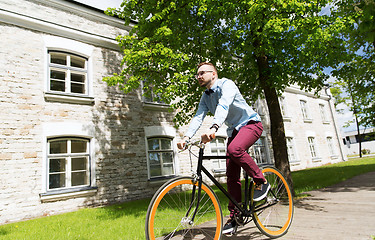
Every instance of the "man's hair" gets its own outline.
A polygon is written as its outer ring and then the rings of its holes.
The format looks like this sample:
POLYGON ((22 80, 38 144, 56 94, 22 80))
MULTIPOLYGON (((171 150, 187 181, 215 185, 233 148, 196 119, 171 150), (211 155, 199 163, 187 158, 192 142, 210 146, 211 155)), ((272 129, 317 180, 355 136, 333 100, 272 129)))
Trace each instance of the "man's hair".
POLYGON ((202 63, 198 64, 197 69, 198 69, 203 65, 208 65, 213 67, 216 73, 217 73, 217 69, 216 68, 212 63, 208 62, 200 62, 202 63))

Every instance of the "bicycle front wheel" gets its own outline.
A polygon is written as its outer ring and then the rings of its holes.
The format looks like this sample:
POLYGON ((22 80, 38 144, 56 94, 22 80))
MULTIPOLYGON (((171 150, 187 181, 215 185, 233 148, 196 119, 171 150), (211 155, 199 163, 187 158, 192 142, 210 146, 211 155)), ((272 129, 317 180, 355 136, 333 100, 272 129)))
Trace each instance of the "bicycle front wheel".
POLYGON ((293 200, 290 188, 285 179, 280 172, 276 169, 272 167, 268 167, 262 170, 264 176, 270 184, 271 188, 268 193, 266 198, 258 202, 253 202, 254 209, 253 214, 253 219, 256 225, 261 232, 271 238, 275 238, 283 236, 288 230, 290 226, 292 221, 294 208, 293 204, 293 200))
POLYGON ((221 238, 222 226, 222 213, 220 205, 216 195, 210 187, 204 183, 202 183, 201 197, 199 202, 199 206, 196 212, 195 218, 191 221, 196 208, 198 199, 198 184, 192 178, 186 177, 181 177, 169 181, 158 190, 151 201, 147 211, 146 222, 146 239, 154 240, 155 239, 213 239, 217 240, 221 238))

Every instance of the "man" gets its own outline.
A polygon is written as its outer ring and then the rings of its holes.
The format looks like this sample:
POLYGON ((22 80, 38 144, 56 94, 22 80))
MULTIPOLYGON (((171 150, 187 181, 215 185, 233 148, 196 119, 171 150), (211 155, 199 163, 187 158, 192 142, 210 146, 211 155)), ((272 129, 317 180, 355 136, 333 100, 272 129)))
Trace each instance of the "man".
MULTIPOLYGON (((214 65, 208 62, 203 62, 198 65, 196 77, 201 87, 207 88, 201 98, 196 114, 193 118, 185 135, 181 142, 177 144, 180 149, 184 148, 186 141, 193 137, 196 132, 200 127, 208 111, 214 114, 214 118, 211 127, 202 134, 201 139, 203 143, 209 142, 215 138, 215 134, 225 121, 228 127, 227 132, 228 136, 227 153, 227 172, 226 170, 228 192, 232 195, 237 202, 241 202, 241 186, 240 173, 242 167, 257 185, 254 194, 254 201, 258 201, 264 198, 267 194, 270 187, 259 168, 247 152, 247 149, 255 143, 260 138, 263 128, 260 117, 246 102, 233 81, 225 78, 219 79, 217 71, 214 65)), ((235 219, 235 206, 230 202, 228 208, 230 212, 230 216, 223 229, 223 233, 235 233, 237 226, 235 219)))

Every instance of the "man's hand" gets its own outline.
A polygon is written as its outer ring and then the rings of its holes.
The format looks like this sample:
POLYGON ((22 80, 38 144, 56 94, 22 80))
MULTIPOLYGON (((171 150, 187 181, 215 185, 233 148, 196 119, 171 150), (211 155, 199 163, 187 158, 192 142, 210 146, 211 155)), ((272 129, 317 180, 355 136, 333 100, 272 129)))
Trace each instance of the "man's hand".
POLYGON ((204 142, 204 144, 209 142, 212 141, 215 137, 216 129, 212 128, 211 127, 208 132, 202 135, 201 136, 201 140, 203 144, 204 142))
POLYGON ((184 137, 181 141, 177 143, 177 147, 182 150, 185 148, 186 142, 187 141, 189 140, 189 137, 184 137))

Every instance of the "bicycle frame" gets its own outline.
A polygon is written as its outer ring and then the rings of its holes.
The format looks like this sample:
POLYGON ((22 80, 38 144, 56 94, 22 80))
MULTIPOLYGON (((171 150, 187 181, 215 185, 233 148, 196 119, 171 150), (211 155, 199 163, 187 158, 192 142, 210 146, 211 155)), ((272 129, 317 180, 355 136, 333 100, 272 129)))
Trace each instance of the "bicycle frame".
MULTIPOLYGON (((215 178, 203 165, 203 160, 220 159, 228 159, 228 156, 204 156, 204 148, 200 147, 198 159, 197 171, 198 185, 198 194, 197 199, 198 199, 196 207, 191 220, 193 222, 199 206, 201 194, 201 188, 203 180, 201 172, 203 172, 219 189, 237 208, 244 216, 250 216, 252 209, 247 210, 246 207, 242 207, 229 193, 215 178)), ((249 177, 245 173, 245 199, 244 206, 248 206, 250 201, 249 197, 249 177)), ((195 196, 196 188, 194 185, 192 196, 192 203, 195 196)), ((186 216, 188 216, 192 206, 191 205, 187 212, 186 216)))

